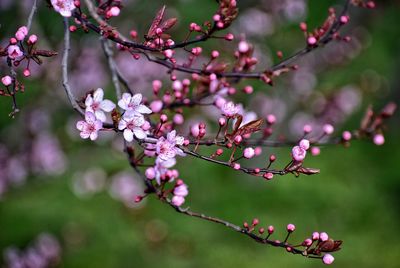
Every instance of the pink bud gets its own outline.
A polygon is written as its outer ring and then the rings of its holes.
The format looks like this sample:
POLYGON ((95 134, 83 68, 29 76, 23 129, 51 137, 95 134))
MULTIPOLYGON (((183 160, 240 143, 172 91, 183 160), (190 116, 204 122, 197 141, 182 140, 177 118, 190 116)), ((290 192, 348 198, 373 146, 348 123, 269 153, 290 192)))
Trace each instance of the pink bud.
POLYGON ((287 226, 287 230, 288 232, 292 232, 295 231, 295 225, 293 224, 288 224, 287 226))
POLYGON ((318 147, 312 147, 311 150, 311 154, 314 156, 316 156, 320 154, 320 148, 318 147))
POLYGON ((349 17, 347 16, 342 16, 340 17, 340 21, 343 25, 344 24, 348 23, 349 19, 349 17))
POLYGON ((334 131, 334 127, 330 124, 326 124, 323 126, 323 130, 326 135, 331 135, 334 131))
POLYGON ((138 35, 137 31, 133 30, 131 30, 129 34, 130 34, 131 38, 136 39, 138 35))
POLYGON ((31 74, 30 70, 29 69, 25 69, 23 72, 23 74, 25 77, 29 77, 31 74))
POLYGON ((247 148, 245 148, 243 154, 244 157, 248 159, 252 159, 250 158, 254 157, 255 153, 253 148, 249 147, 247 148))
POLYGON ((182 82, 179 80, 175 80, 172 85, 173 90, 177 91, 181 91, 183 88, 182 82))
POLYGON ((163 53, 165 57, 170 59, 171 58, 173 57, 174 51, 170 49, 168 49, 163 52, 163 53))
POLYGON ((259 156, 262 152, 262 148, 260 147, 256 147, 254 150, 256 156, 259 156))
POLYGON ((162 82, 159 80, 154 80, 152 83, 154 93, 156 94, 158 93, 162 86, 162 82))
POLYGON ((299 145, 302 149, 307 150, 309 149, 310 145, 310 144, 309 140, 305 139, 302 139, 299 143, 299 145))
POLYGON ((268 115, 267 116, 267 122, 272 125, 273 124, 276 122, 276 118, 275 115, 271 114, 270 114, 268 115))
POLYGON ((312 239, 315 240, 319 240, 319 236, 320 236, 319 232, 313 232, 312 235, 312 239))
POLYGON ((233 165, 233 169, 238 170, 241 168, 240 164, 238 163, 234 163, 233 165))
POLYGON ((155 100, 150 103, 150 109, 151 109, 153 113, 157 113, 161 111, 163 107, 163 102, 160 100, 155 100))
POLYGON ((11 77, 7 75, 7 76, 2 77, 2 78, 1 80, 4 86, 8 86, 12 84, 12 79, 11 77))
POLYGON ((221 155, 223 154, 223 149, 220 148, 216 150, 216 155, 220 156, 221 155))
POLYGON ((307 31, 307 24, 305 22, 301 22, 299 26, 300 28, 303 32, 307 31))
POLYGON ((219 14, 215 14, 213 17, 213 19, 216 23, 217 22, 221 20, 221 16, 219 14))
POLYGON ((274 226, 270 225, 269 227, 268 225, 268 233, 271 234, 274 232, 274 226))
POLYGON ((160 121, 163 123, 165 123, 168 119, 167 115, 163 114, 160 116, 160 121))
POLYGON ((255 218, 254 218, 252 222, 252 225, 255 226, 259 224, 259 219, 255 218))
POLYGON ((317 43, 317 39, 313 36, 311 36, 307 38, 307 43, 312 46, 316 44, 317 43))
POLYGON ((221 117, 222 118, 219 118, 218 122, 220 126, 224 126, 226 123, 226 119, 221 117))
POLYGON ((329 238, 328 234, 325 232, 321 232, 319 236, 319 239, 322 241, 327 241, 329 238))
POLYGON ((151 168, 147 168, 145 172, 145 175, 147 179, 152 180, 154 179, 156 174, 155 175, 155 171, 153 167, 149 167, 151 168))
POLYGON ((311 132, 312 130, 312 126, 308 124, 306 124, 305 126, 304 124, 303 130, 305 134, 307 134, 311 132))
POLYGON ((237 135, 236 137, 235 135, 234 142, 237 144, 241 143, 243 139, 241 135, 237 135))
POLYGON ((269 172, 265 173, 264 173, 263 177, 268 180, 274 179, 272 178, 274 177, 273 173, 269 172))
POLYGON ((109 10, 109 13, 110 15, 115 17, 119 15, 120 13, 120 8, 119 8, 115 6, 113 7, 109 10))
POLYGON ((307 239, 305 239, 302 244, 303 245, 308 247, 308 246, 312 245, 313 241, 309 238, 307 239))
POLYGON ((15 35, 16 39, 20 41, 24 40, 25 36, 26 36, 23 32, 19 31, 17 31, 15 35))
POLYGON ((37 36, 33 34, 34 35, 30 35, 28 39, 28 43, 31 44, 35 44, 37 42, 38 38, 37 36))
POLYGON ((334 257, 330 254, 325 254, 322 259, 322 260, 324 264, 329 265, 333 263, 334 261, 334 257))
POLYGON ((347 131, 345 131, 342 133, 342 137, 344 141, 348 141, 351 140, 352 136, 351 132, 347 131))
POLYGON ((240 43, 239 41, 238 48, 239 52, 243 53, 247 53, 248 52, 250 48, 249 44, 245 41, 241 41, 240 43))
POLYGON ((249 86, 245 86, 243 90, 246 94, 249 94, 253 93, 254 90, 252 86, 248 85, 249 86))
POLYGON ((28 28, 26 26, 22 26, 17 30, 23 33, 25 35, 29 34, 28 33, 28 28))
POLYGON ((219 57, 219 52, 217 50, 213 50, 211 54, 211 57, 214 58, 214 59, 219 57))
POLYGON ((184 118, 182 114, 175 114, 173 118, 173 122, 178 125, 179 125, 183 124, 184 120, 184 118))
POLYGON ((227 33, 229 34, 226 34, 224 38, 226 39, 224 40, 231 41, 234 39, 234 35, 231 33, 227 33))
POLYGON ((374 143, 379 146, 379 145, 383 145, 385 141, 384 136, 381 134, 376 134, 375 136, 374 134, 373 141, 374 143))
POLYGON ((151 124, 147 121, 145 121, 143 125, 140 127, 145 131, 146 131, 150 129, 151 128, 151 124))

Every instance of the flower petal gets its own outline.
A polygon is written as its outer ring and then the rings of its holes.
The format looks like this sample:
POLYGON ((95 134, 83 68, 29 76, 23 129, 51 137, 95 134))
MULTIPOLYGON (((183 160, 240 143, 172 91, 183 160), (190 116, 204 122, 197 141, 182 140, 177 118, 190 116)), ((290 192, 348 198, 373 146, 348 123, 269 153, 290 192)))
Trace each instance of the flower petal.
POLYGON ((85 112, 85 121, 90 124, 93 124, 96 120, 95 114, 94 114, 91 112, 85 112))
POLYGON ((103 89, 99 88, 93 93, 93 97, 94 101, 99 103, 102 102, 104 96, 104 92, 103 89))
POLYGON ((129 142, 131 142, 133 139, 133 132, 131 130, 127 129, 125 129, 123 133, 124 139, 129 142))
POLYGON ((80 132, 80 136, 82 139, 86 139, 89 138, 90 134, 90 132, 85 131, 81 131, 83 132, 80 132))
POLYGON ((139 139, 143 139, 147 137, 146 133, 140 128, 135 128, 133 131, 134 135, 139 139))
POLYGON ((96 131, 94 131, 90 133, 90 138, 92 141, 96 140, 98 136, 98 132, 96 131))
POLYGON ((118 129, 121 130, 125 129, 127 126, 127 122, 123 119, 121 120, 120 120, 118 125, 118 129))
POLYGON ((100 104, 100 108, 103 110, 107 112, 111 112, 116 106, 112 101, 108 100, 103 100, 100 104))
POLYGON ((152 112, 152 110, 146 106, 142 104, 138 105, 135 109, 136 112, 144 114, 151 114, 152 112))
POLYGON ((86 122, 81 120, 82 121, 78 121, 76 124, 76 128, 80 131, 84 131, 82 130, 84 129, 86 124, 87 124, 86 122))
POLYGON ((91 95, 89 95, 86 97, 85 104, 86 108, 90 107, 93 103, 93 99, 91 95))
POLYGON ((103 122, 107 121, 106 120, 106 116, 104 112, 100 110, 96 110, 98 111, 95 111, 95 115, 97 119, 103 122))
POLYGON ((137 106, 141 103, 142 99, 142 94, 138 93, 139 94, 135 94, 130 101, 133 105, 137 106))

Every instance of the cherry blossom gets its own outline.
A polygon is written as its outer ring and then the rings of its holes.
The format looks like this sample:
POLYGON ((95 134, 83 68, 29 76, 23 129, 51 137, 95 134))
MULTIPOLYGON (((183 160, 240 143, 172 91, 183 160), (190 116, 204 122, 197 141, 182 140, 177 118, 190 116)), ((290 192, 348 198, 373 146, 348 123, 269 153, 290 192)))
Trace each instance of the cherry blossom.
POLYGON ((171 158, 167 160, 163 160, 159 158, 157 158, 155 162, 155 166, 153 168, 149 168, 155 173, 155 179, 158 184, 161 184, 161 177, 165 176, 169 168, 173 167, 176 163, 176 162, 175 158, 171 158))
POLYGON ((96 140, 98 136, 98 132, 102 127, 102 121, 97 119, 96 118, 95 114, 91 112, 85 112, 85 121, 78 121, 76 125, 76 128, 81 131, 80 135, 82 139, 86 139, 89 138, 92 140, 96 140))
POLYGON ((221 109, 222 114, 228 117, 232 117, 238 113, 239 109, 233 102, 226 102, 221 109))
POLYGON ((303 161, 306 155, 306 150, 299 146, 294 146, 292 150, 292 156, 295 161, 303 161))
POLYGON ((21 51, 19 46, 15 45, 10 45, 7 50, 9 58, 14 60, 15 59, 20 57, 23 56, 23 52, 21 51))
POLYGON ((111 112, 116 106, 112 101, 108 100, 103 100, 104 94, 104 93, 103 89, 99 88, 93 93, 93 97, 90 93, 86 98, 85 102, 86 108, 86 112, 91 112, 95 114, 96 118, 104 122, 106 121, 106 116, 104 112, 111 112))
POLYGON ((325 254, 322 259, 322 260, 324 264, 329 265, 333 263, 334 261, 334 257, 330 254, 325 254))
POLYGON ((128 112, 130 112, 138 114, 149 114, 153 111, 146 106, 142 104, 141 105, 142 99, 142 95, 139 93, 132 96, 132 95, 128 93, 124 93, 121 97, 123 98, 118 101, 118 106, 128 112))
POLYGON ((72 12, 76 7, 73 0, 51 0, 51 3, 55 11, 61 14, 62 16, 67 17, 71 17, 72 13, 72 12))
POLYGON ((182 145, 185 139, 181 136, 177 136, 175 130, 174 130, 167 134, 167 138, 162 137, 161 136, 157 142, 156 147, 156 151, 158 155, 158 159, 159 158, 163 160, 167 160, 175 157, 176 155, 185 156, 185 154, 181 149, 176 146, 178 145, 182 145))
POLYGON ((126 141, 130 142, 133 140, 134 136, 139 139, 143 139, 147 136, 144 130, 141 128, 145 123, 146 122, 144 118, 141 114, 126 113, 120 121, 118 127, 119 130, 124 130, 123 135, 126 141))

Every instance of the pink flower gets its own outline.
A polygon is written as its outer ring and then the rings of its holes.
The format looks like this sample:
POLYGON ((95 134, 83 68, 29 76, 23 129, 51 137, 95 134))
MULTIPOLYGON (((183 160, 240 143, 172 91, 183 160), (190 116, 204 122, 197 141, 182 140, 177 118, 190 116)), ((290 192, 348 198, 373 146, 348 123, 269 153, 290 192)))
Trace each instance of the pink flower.
POLYGON ((255 154, 254 149, 250 147, 246 148, 245 147, 243 154, 244 157, 248 159, 252 158, 255 154))
POLYGON ((143 139, 147 137, 146 133, 145 132, 141 127, 145 124, 145 120, 143 116, 144 115, 139 114, 125 113, 123 117, 120 121, 118 127, 119 130, 124 130, 123 135, 126 141, 130 142, 133 140, 133 136, 135 136, 139 139, 143 139))
POLYGON ((305 139, 302 139, 299 143, 299 145, 302 149, 307 150, 309 149, 310 145, 310 144, 309 140, 305 139))
POLYGON ((9 58, 14 60, 15 59, 19 57, 23 56, 23 52, 20 50, 19 46, 15 45, 10 45, 8 48, 7 53, 8 51, 8 56, 9 58))
POLYGON ((185 198, 181 196, 173 196, 172 201, 171 201, 173 205, 178 206, 178 207, 182 205, 185 201, 185 198))
POLYGON ((325 232, 321 232, 319 236, 319 239, 322 241, 327 241, 329 239, 329 235, 325 232))
POLYGON ((102 121, 98 120, 92 112, 85 112, 85 121, 78 121, 76 125, 77 129, 81 131, 80 135, 82 139, 85 139, 89 138, 92 140, 96 140, 98 136, 98 132, 102 127, 102 121))
POLYGON ((96 118, 104 122, 106 121, 106 116, 104 112, 111 112, 116 106, 112 101, 108 100, 103 100, 104 94, 104 93, 103 89, 99 88, 93 93, 93 98, 92 95, 88 95, 85 101, 86 108, 86 112, 91 112, 95 114, 96 118))
POLYGON ((149 114, 153 111, 146 106, 142 104, 141 103, 142 99, 142 95, 139 93, 132 96, 128 93, 125 93, 122 95, 122 99, 118 101, 118 106, 127 111, 128 112, 130 112, 138 114, 149 114))
POLYGON ((155 162, 155 164, 154 169, 156 182, 159 184, 161 184, 161 177, 165 175, 168 171, 169 168, 173 167, 176 163, 175 157, 167 160, 163 160, 159 158, 157 158, 155 162))
POLYGON ((5 76, 1 78, 1 82, 2 82, 4 86, 8 86, 11 85, 12 81, 12 78, 11 77, 7 75, 8 76, 5 76))
POLYGON ((74 10, 76 8, 74 4, 74 0, 51 0, 51 3, 55 11, 60 13, 62 16, 66 17, 70 17, 72 14, 72 10, 74 10))
POLYGON ((306 155, 306 149, 305 151, 302 147, 298 146, 294 146, 292 150, 292 156, 295 161, 303 161, 306 155))
POLYGON ((228 102, 224 104, 221 109, 223 115, 228 116, 226 117, 231 117, 238 113, 239 109, 233 102, 228 102))
POLYGON ((330 254, 325 254, 322 259, 322 260, 324 264, 329 265, 333 263, 334 261, 334 257, 330 254))
POLYGON ((182 184, 174 188, 173 194, 176 196, 180 196, 184 197, 188 195, 189 191, 188 193, 188 188, 186 184, 182 184))
POLYGON ((158 155, 159 158, 163 160, 167 160, 175 157, 176 155, 185 156, 185 154, 181 149, 176 146, 178 145, 182 145, 185 139, 181 136, 177 136, 175 130, 174 130, 167 134, 167 138, 162 137, 161 136, 157 142, 156 147, 156 151, 158 155))

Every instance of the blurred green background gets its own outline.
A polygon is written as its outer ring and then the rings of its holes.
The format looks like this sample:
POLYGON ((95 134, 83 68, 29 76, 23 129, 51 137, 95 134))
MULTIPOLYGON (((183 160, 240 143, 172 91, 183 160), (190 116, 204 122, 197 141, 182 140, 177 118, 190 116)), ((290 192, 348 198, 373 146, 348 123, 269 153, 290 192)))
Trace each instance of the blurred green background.
MULTIPOLYGON (((60 267, 302 267, 318 267, 324 264, 320 261, 289 255, 284 250, 264 246, 221 226, 180 215, 150 196, 141 208, 128 208, 122 203, 112 199, 105 190, 88 198, 78 198, 71 188, 74 173, 93 167, 102 167, 109 177, 122 170, 130 171, 122 153, 109 153, 110 140, 96 144, 74 139, 65 132, 73 112, 65 103, 57 100, 62 89, 44 73, 31 81, 26 81, 27 92, 19 97, 23 112, 14 119, 9 118, 10 106, 9 99, 0 98, 0 142, 12 147, 30 137, 18 129, 24 122, 24 113, 30 113, 28 107, 35 107, 37 98, 52 100, 56 107, 51 108, 51 131, 57 136, 69 162, 66 170, 61 176, 30 176, 23 186, 9 188, 0 201, 0 252, 12 245, 24 249, 40 232, 48 232, 57 236, 62 248, 60 267)), ((344 240, 343 249, 335 254, 335 267, 399 267, 400 239, 400 172, 397 167, 400 157, 400 140, 399 115, 389 121, 385 145, 378 147, 369 142, 353 142, 350 148, 339 146, 323 148, 320 156, 307 159, 306 165, 321 168, 321 174, 313 176, 281 177, 268 182, 189 158, 179 159, 180 174, 191 189, 186 204, 196 211, 223 218, 239 225, 257 216, 263 226, 275 225, 277 239, 284 237, 286 224, 295 222, 297 229, 290 241, 301 241, 314 231, 326 231, 334 238, 344 240)), ((362 84, 362 78, 371 70, 380 82, 375 91, 366 92, 359 108, 342 127, 356 128, 366 106, 371 103, 378 108, 390 100, 399 103, 400 33, 400 1, 379 1, 377 10, 354 10, 355 15, 349 28, 362 26, 368 33, 370 44, 360 52, 358 56, 345 64, 330 68, 318 75, 318 90, 335 88, 349 83, 362 84)), ((190 21, 200 22, 205 18, 211 17, 216 6, 215 1, 158 1, 133 1, 131 9, 120 20, 126 22, 133 19, 139 32, 145 33, 150 18, 164 2, 183 19, 177 29, 183 29, 190 21)), ((272 50, 281 49, 286 54, 295 49, 294 40, 301 40, 301 33, 297 30, 298 20, 277 25, 274 33, 258 41, 272 50)), ((36 28, 46 37, 46 47, 59 51, 61 20, 58 15, 48 11, 41 2, 36 28)), ((23 3, 15 3, 0 11, 0 39, 11 34, 14 28, 24 22, 23 3)), ((307 22, 314 27, 325 19, 327 7, 338 2, 311 0, 307 4, 307 22)), ((238 1, 242 12, 253 7, 268 12, 269 1, 238 1)), ((270 150, 283 158, 287 157, 287 149, 270 150)), ((184 36, 185 32, 176 31, 178 35, 184 36)), ((73 36, 77 41, 82 33, 73 36)), ((46 106, 47 101, 41 101, 41 106, 46 106)))

